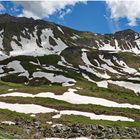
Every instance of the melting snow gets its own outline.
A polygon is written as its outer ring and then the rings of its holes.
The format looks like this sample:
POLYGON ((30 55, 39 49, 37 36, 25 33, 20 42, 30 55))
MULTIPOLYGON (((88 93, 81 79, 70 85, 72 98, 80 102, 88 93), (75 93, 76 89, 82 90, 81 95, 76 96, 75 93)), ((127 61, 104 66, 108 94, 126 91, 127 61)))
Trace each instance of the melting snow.
POLYGON ((111 67, 106 64, 101 64, 101 67, 105 69, 103 70, 107 70, 113 73, 119 73, 111 67))
POLYGON ((99 55, 99 57, 102 61, 106 63, 110 66, 114 66, 114 65, 110 59, 105 59, 103 55, 99 55))
POLYGON ((72 84, 76 82, 74 79, 69 78, 65 77, 62 75, 56 75, 53 73, 38 72, 34 72, 33 75, 33 77, 40 77, 40 78, 44 77, 53 83, 61 83, 68 86, 69 84, 71 86, 70 82, 71 84, 72 82, 72 84))
POLYGON ((80 38, 80 36, 76 34, 72 34, 75 36, 70 37, 74 40, 75 40, 79 38, 80 38))
MULTIPOLYGON (((52 30, 50 29, 46 29, 42 30, 41 38, 41 42, 40 46, 41 46, 43 47, 39 47, 36 42, 36 39, 38 39, 37 34, 37 28, 35 28, 35 32, 34 30, 33 35, 30 36, 30 39, 22 37, 21 35, 20 37, 21 41, 19 43, 21 42, 22 44, 22 46, 18 46, 13 40, 11 43, 11 44, 13 51, 10 52, 11 57, 12 56, 23 55, 33 56, 37 56, 40 55, 38 56, 53 54, 60 54, 64 49, 68 47, 60 38, 54 38, 54 35, 52 30), (49 37, 52 37, 53 38, 57 45, 53 46, 49 43, 49 37)), ((15 36, 13 36, 13 39, 17 40, 17 37, 15 36)))
POLYGON ((130 79, 128 80, 140 81, 140 77, 131 77, 127 79, 130 79))
POLYGON ((64 34, 63 30, 58 26, 57 25, 58 30, 62 33, 64 34))
POLYGON ((87 56, 87 55, 86 51, 85 53, 84 51, 82 54, 82 59, 84 63, 88 66, 93 66, 93 63, 92 65, 87 56))
POLYGON ((80 51, 85 52, 89 52, 89 50, 84 48, 80 51))
POLYGON ((50 66, 44 66, 43 68, 47 70, 56 71, 61 71, 62 73, 63 70, 57 68, 52 65, 48 65, 50 66))
POLYGON ((108 82, 104 80, 105 81, 96 82, 97 86, 99 87, 108 88, 108 82))
MULTIPOLYGON (((72 115, 70 114, 76 115, 80 115, 84 116, 89 117, 92 119, 99 120, 104 120, 119 121, 117 120, 126 121, 133 121, 135 120, 125 117, 119 116, 103 115, 97 115, 93 113, 84 112, 72 110, 68 111, 70 110, 66 110, 60 111, 50 108, 44 107, 39 105, 31 104, 15 104, 0 102, 0 108, 5 109, 9 109, 9 110, 18 112, 27 114, 32 113, 34 113, 31 115, 39 113, 41 113, 57 112, 58 113, 58 112, 60 113, 52 117, 53 118, 60 118, 62 114, 63 115, 72 115)), ((71 89, 71 91, 75 91, 73 90, 71 89)), ((34 97, 38 97, 38 96, 34 96, 34 97)), ((27 98, 26 94, 24 97, 26 96, 27 98)), ((39 97, 43 97, 41 96, 39 96, 39 97)))
MULTIPOLYGON (((73 104, 92 104, 105 106, 110 107, 128 108, 131 108, 140 109, 140 105, 132 105, 128 103, 123 103, 121 104, 116 102, 101 98, 95 97, 85 96, 74 93, 74 92, 78 90, 75 89, 70 89, 62 95, 56 95, 53 93, 49 92, 45 92, 39 93, 35 95, 30 94, 26 93, 15 92, 11 93, 5 94, 0 95, 0 97, 13 96, 31 97, 44 97, 53 98, 58 100, 62 100, 73 104)), ((1 104, 0 106, 1 108, 1 104)))
POLYGON ((71 69, 78 70, 78 69, 73 67, 73 65, 67 62, 64 57, 61 56, 61 61, 58 62, 58 65, 66 67, 71 69))
POLYGON ((111 76, 107 75, 107 73, 102 74, 98 72, 94 69, 89 67, 79 65, 79 69, 80 68, 87 71, 88 72, 93 74, 100 78, 109 79, 110 77, 111 76))
POLYGON ((8 103, 0 102, 0 108, 3 109, 9 109, 9 110, 18 112, 27 114, 32 113, 36 114, 37 113, 46 113, 53 112, 57 112, 57 110, 45 107, 39 105, 31 104, 16 104, 8 103))
POLYGON ((15 89, 8 89, 8 91, 13 91, 17 89, 15 89))
POLYGON ((89 76, 83 73, 82 72, 82 76, 86 79, 91 82, 95 83, 97 82, 93 81, 90 77, 89 79, 89 76))
POLYGON ((3 31, 4 30, 0 31, 0 49, 3 49, 3 38, 1 34, 3 31))
POLYGON ((125 62, 121 60, 122 61, 117 60, 116 56, 115 58, 114 56, 113 58, 116 62, 117 63, 123 68, 121 68, 122 70, 120 71, 125 72, 126 72, 130 74, 133 74, 137 72, 137 70, 133 68, 130 68, 125 62))
POLYGON ((136 93, 140 93, 140 84, 138 84, 130 82, 120 81, 116 81, 108 80, 108 82, 122 87, 132 90, 136 93))
MULTIPOLYGON (((61 100, 75 104, 94 104, 106 106, 111 107, 124 107, 140 109, 140 106, 138 105, 122 104, 118 104, 118 103, 103 99, 94 97, 83 96, 73 93, 78 90, 73 89, 69 89, 67 93, 66 91, 63 95, 56 95, 53 93, 48 92, 44 93, 40 93, 35 95, 26 93, 15 92, 6 94, 0 95, 0 97, 14 96, 19 97, 17 96, 24 97, 46 97, 53 98, 59 100, 61 100)), ((53 118, 60 118, 62 114, 63 115, 72 115, 70 114, 76 115, 80 115, 88 117, 92 118, 90 119, 100 120, 100 119, 104 120, 119 121, 117 120, 126 121, 135 121, 129 118, 120 116, 102 115, 97 115, 93 113, 84 112, 72 110, 66 110, 60 111, 50 108, 44 107, 39 105, 31 104, 15 104, 0 102, 0 108, 4 109, 8 109, 14 111, 24 113, 34 113, 32 114, 40 113, 57 112, 58 114, 53 116, 53 118)))
POLYGON ((0 65, 0 73, 3 73, 5 71, 1 68, 5 65, 0 65))
POLYGON ((104 46, 99 48, 99 50, 103 50, 112 51, 118 51, 114 48, 116 47, 114 47, 109 44, 104 44, 104 46))
POLYGON ((10 56, 5 55, 1 50, 0 53, 0 61, 4 60, 10 57, 10 56))
POLYGON ((85 74, 83 73, 82 72, 82 76, 89 81, 93 83, 96 83, 98 87, 108 88, 108 82, 105 80, 98 82, 95 81, 90 78, 88 78, 90 77, 85 74))
POLYGON ((4 124, 13 125, 15 125, 15 122, 9 121, 3 121, 0 123, 4 124))
POLYGON ((28 71, 25 70, 20 63, 21 62, 16 60, 14 61, 13 61, 7 64, 7 68, 13 68, 15 71, 11 73, 22 73, 18 76, 26 76, 28 79, 29 75, 28 71))
POLYGON ((135 120, 126 117, 118 116, 104 115, 97 115, 93 113, 85 112, 78 111, 72 110, 64 110, 59 112, 61 113, 54 116, 52 117, 55 118, 60 118, 62 114, 63 115, 79 115, 89 117, 90 119, 99 120, 106 120, 117 121, 121 120, 119 121, 133 121, 135 120))

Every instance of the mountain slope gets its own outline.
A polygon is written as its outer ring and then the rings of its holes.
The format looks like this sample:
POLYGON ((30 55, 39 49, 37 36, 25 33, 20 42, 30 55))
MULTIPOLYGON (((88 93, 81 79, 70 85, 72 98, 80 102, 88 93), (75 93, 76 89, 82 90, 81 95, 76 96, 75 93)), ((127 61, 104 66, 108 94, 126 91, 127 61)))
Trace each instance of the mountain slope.
POLYGON ((37 138, 61 136, 64 138, 71 137, 72 133, 74 137, 85 136, 95 138, 122 138, 126 134, 126 138, 138 138, 140 123, 139 125, 140 115, 140 95, 139 97, 140 89, 140 34, 129 29, 111 34, 99 34, 88 32, 83 32, 72 29, 49 22, 41 20, 37 20, 25 18, 14 17, 5 14, 0 16, 0 89, 0 111, 3 112, 0 118, 0 122, 4 129, 0 130, 0 135, 3 131, 2 137, 4 135, 16 138, 37 138), (83 126, 84 128, 91 123, 103 136, 98 135, 98 132, 92 134, 93 128, 87 126, 88 129, 82 129, 83 126), (135 130, 130 134, 124 133, 129 131, 124 127, 127 126, 135 130), (108 124, 111 127, 110 131, 114 131, 110 137, 109 136, 108 124), (106 133, 100 130, 100 126, 106 129, 106 133), (60 127, 57 123, 61 123, 65 126, 60 127), (66 137, 67 127, 70 132, 66 137), (20 129, 24 129, 25 130, 22 134, 20 129), (15 127, 16 131, 10 128, 15 127), (79 125, 75 128, 74 124, 79 125), (72 132, 74 128, 76 132, 72 132), (135 133, 135 137, 131 135, 135 133), (9 126, 8 123, 9 123, 13 126, 9 126), (39 133, 34 133, 39 131, 39 133))
MULTIPOLYGON (((63 83, 66 79, 60 76, 65 75, 64 69, 68 69, 75 73, 79 73, 85 77, 89 76, 92 80, 96 81, 100 81, 102 79, 125 79, 127 80, 133 77, 139 77, 139 67, 140 69, 139 55, 138 55, 140 47, 140 39, 139 34, 131 30, 126 30, 114 33, 115 34, 104 34, 104 35, 87 32, 82 32, 71 29, 48 22, 40 20, 36 20, 25 18, 21 18, 13 17, 6 14, 1 16, 0 21, 1 51, 1 55, 0 59, 2 60, 1 64, 1 74, 2 80, 7 81, 11 81, 12 78, 9 77, 17 76, 17 82, 27 82, 40 78, 46 79, 44 71, 49 72, 50 76, 47 80, 54 82, 58 81, 56 76, 56 80, 53 80, 53 73, 58 73, 58 80, 59 78, 63 81, 59 82, 63 83), (95 76, 95 80, 91 78, 95 76), (46 62, 50 60, 50 63, 46 62)), ((70 79, 66 81, 72 83, 76 82, 76 79, 70 79)))
MULTIPOLYGON (((50 52, 51 53, 59 53, 63 50, 69 46, 89 47, 94 49, 116 51, 128 51, 136 53, 139 53, 140 47, 140 35, 137 33, 131 30, 126 30, 114 33, 115 34, 98 34, 87 32, 82 32, 78 31, 51 23, 46 21, 40 20, 36 20, 25 18, 17 18, 6 14, 0 16, 0 30, 1 30, 0 34, 1 38, 1 49, 3 53, 6 53, 12 55, 18 51, 23 55, 26 50, 28 53, 33 52, 36 50, 41 50, 40 54, 41 56, 41 53, 45 54, 50 52), (29 42, 32 45, 28 46, 29 42)), ((25 53, 27 56, 26 52, 25 53)))

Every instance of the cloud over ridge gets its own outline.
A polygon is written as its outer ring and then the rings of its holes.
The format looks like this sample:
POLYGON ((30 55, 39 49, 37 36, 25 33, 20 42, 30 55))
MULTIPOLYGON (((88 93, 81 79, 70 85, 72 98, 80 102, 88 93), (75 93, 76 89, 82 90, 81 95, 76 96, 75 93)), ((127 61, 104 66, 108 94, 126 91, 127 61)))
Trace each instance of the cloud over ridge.
MULTIPOLYGON (((16 1, 15 3, 19 5, 23 6, 23 8, 24 8, 22 12, 19 16, 32 17, 36 19, 41 18, 47 17, 55 13, 56 12, 61 11, 61 10, 66 8, 66 6, 73 6, 78 3, 81 2, 81 3, 85 3, 86 2, 82 0, 78 1, 80 0, 62 0, 64 1, 58 0, 50 0, 48 1, 16 1)), ((64 15, 68 13, 68 12, 64 13, 62 14, 64 15)), ((61 16, 62 18, 62 15, 61 16)))
POLYGON ((111 15, 111 18, 114 19, 127 18, 128 22, 128 25, 131 26, 136 26, 137 24, 137 19, 140 19, 140 0, 122 0, 124 1, 116 0, 106 0, 106 2, 110 11, 111 15))

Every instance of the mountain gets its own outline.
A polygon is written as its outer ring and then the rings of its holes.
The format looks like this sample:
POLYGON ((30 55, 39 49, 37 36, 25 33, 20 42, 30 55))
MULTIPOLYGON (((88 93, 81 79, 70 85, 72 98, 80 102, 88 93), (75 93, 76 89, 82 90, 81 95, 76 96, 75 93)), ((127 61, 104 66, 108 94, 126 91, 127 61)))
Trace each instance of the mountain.
MULTIPOLYGON (((5 14, 0 16, 0 56, 2 66, 1 67, 1 79, 5 81, 9 81, 13 80, 19 82, 28 82, 34 79, 43 77, 42 76, 36 77, 32 75, 36 75, 36 72, 53 71, 53 73, 60 73, 64 74, 63 69, 68 69, 77 73, 77 71, 84 75, 90 76, 90 77, 94 76, 97 80, 104 79, 126 79, 126 80, 130 77, 135 77, 139 75, 139 70, 140 64, 139 60, 140 46, 140 34, 129 29, 111 34, 99 34, 88 32, 82 32, 78 31, 62 26, 47 21, 30 19, 22 17, 13 17, 9 15, 5 14), (17 76, 16 80, 9 78, 14 76, 17 76)), ((73 78, 72 82, 77 80, 73 78)))
MULTIPOLYGON (((89 131, 93 131, 94 127, 84 126, 91 123, 104 136, 102 137, 96 132, 97 137, 91 137, 94 138, 122 138, 126 134, 126 138, 134 138, 130 133, 124 133, 129 131, 125 127, 133 126, 140 127, 139 123, 140 117, 140 95, 140 34, 134 31, 129 29, 117 32, 113 34, 101 34, 79 31, 50 22, 42 20, 35 20, 31 18, 19 17, 14 17, 7 14, 0 15, 0 79, 1 77, 0 86, 1 90, 0 101, 0 106, 3 116, 0 115, 0 118, 8 118, 16 124, 17 134, 16 136, 13 129, 4 128, 5 132, 0 128, 0 137, 2 133, 7 136, 6 132, 10 131, 10 136, 14 135, 14 138, 40 138, 49 136, 66 137, 66 131, 70 130, 69 138, 73 134, 76 136, 89 136, 89 131), (42 104, 43 107, 47 107, 54 108, 47 114, 46 113, 46 108, 41 108, 41 112, 38 112, 42 104), (54 124, 60 123, 65 124, 64 128, 59 126, 51 128, 51 123, 54 124), (27 104, 26 111, 18 110, 19 107, 24 108, 24 104, 27 104), (29 132, 21 134, 20 129, 24 127, 25 131, 29 130, 29 132), (34 136, 30 134, 36 131, 40 131, 34 136), (80 126, 69 125, 69 123, 79 124, 80 126), (101 129, 106 129, 107 137, 101 129), (115 120, 121 120, 118 124, 113 122, 115 120), (93 119, 100 119, 97 121, 98 127, 96 124, 93 119), (48 125, 45 125, 47 121, 52 122, 48 125), (109 131, 112 131, 112 135, 109 137, 109 131), (7 111, 1 109, 7 109, 11 111, 10 113, 7 111), (120 122, 123 121, 131 121, 128 123, 120 122), (47 128, 50 133, 45 132, 47 128), (18 108, 16 108, 16 103, 18 103, 18 108), (34 119, 29 115, 34 115, 34 119), (62 115, 65 116, 57 120, 62 115), (30 128, 27 128, 27 124, 29 124, 30 128), (117 116, 123 116, 118 119, 117 116), (5 93, 10 93, 7 95, 3 94, 5 93), (82 112, 86 112, 84 116, 82 112), (110 129, 106 125, 110 125, 110 129), (117 125, 115 129, 113 125, 117 125), (117 131, 121 135, 117 135, 117 131), (69 109, 73 112, 68 112, 69 109), (46 120, 45 114, 48 119, 46 120), (12 107, 14 104, 14 110, 12 107), (60 113, 58 118, 58 112, 60 113), (9 117, 3 117, 8 115, 9 117), (94 115, 89 113, 95 113, 94 115), (105 126, 100 126, 105 124, 105 126), (86 127, 89 129, 84 129, 86 127)), ((132 131, 136 138, 138 138, 138 134, 140 129, 134 128, 134 132, 132 131)))
POLYGON ((33 53, 36 49, 42 51, 37 55, 42 55, 50 52, 51 53, 59 53, 67 47, 67 45, 70 47, 78 46, 81 47, 89 47, 95 49, 113 51, 127 51, 135 53, 140 53, 139 50, 140 50, 139 46, 140 36, 139 34, 131 30, 130 29, 114 33, 115 34, 98 34, 87 32, 82 32, 78 31, 51 23, 46 21, 40 20, 33 20, 31 17, 30 19, 22 17, 21 18, 15 17, 10 16, 10 15, 5 14, 0 16, 0 28, 1 32, 0 33, 2 41, 1 47, 1 51, 6 54, 10 55, 14 55, 14 53, 17 53, 17 49, 21 54, 19 55, 27 55, 27 53, 33 53), (27 46, 28 42, 33 43, 34 43, 32 48, 31 46, 31 48, 27 46), (65 48, 58 47, 58 48, 53 46, 58 46, 60 45, 64 47, 65 48), (49 41, 49 44, 45 43, 49 41), (63 43, 65 44, 60 44, 63 43), (42 52, 43 54, 40 53, 42 52))

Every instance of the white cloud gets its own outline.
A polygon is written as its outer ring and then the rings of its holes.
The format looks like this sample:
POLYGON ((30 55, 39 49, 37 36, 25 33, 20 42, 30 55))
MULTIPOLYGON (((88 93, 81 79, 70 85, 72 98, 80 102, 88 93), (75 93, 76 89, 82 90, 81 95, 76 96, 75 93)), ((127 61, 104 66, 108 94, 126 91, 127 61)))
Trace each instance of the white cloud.
POLYGON ((0 13, 4 11, 5 11, 5 7, 0 3, 0 13))
POLYGON ((60 19, 64 19, 64 16, 72 12, 72 9, 69 8, 64 11, 62 9, 59 13, 59 17, 60 19))
POLYGON ((110 10, 111 14, 111 18, 114 19, 127 18, 128 22, 129 25, 132 26, 136 26, 137 24, 137 19, 140 19, 140 0, 122 0, 124 1, 118 0, 106 0, 106 2, 110 10))
MULTIPOLYGON (((32 17, 36 19, 41 18, 47 17, 55 13, 56 12, 60 11, 66 8, 66 6, 74 6, 75 4, 80 2, 85 3, 85 1, 81 0, 82 1, 78 0, 55 0, 57 1, 51 0, 47 0, 49 1, 16 1, 15 3, 19 5, 23 6, 24 9, 23 10, 22 14, 21 14, 18 16, 32 17)), ((66 12, 62 12, 61 17, 61 18, 66 14, 70 12, 71 11, 64 11, 66 12)))

